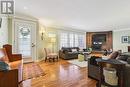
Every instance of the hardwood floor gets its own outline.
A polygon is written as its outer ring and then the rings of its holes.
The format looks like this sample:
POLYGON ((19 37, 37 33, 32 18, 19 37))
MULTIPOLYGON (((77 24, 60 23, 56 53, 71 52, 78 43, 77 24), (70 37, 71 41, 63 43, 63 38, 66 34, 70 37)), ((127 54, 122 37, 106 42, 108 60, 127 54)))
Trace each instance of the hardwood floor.
POLYGON ((61 60, 57 62, 45 62, 47 63, 43 62, 45 61, 37 63, 42 67, 42 68, 46 74, 45 76, 39 77, 34 79, 30 79, 23 82, 23 87, 96 87, 96 81, 87 77, 87 68, 81 68, 72 64, 69 63, 65 60, 61 60))

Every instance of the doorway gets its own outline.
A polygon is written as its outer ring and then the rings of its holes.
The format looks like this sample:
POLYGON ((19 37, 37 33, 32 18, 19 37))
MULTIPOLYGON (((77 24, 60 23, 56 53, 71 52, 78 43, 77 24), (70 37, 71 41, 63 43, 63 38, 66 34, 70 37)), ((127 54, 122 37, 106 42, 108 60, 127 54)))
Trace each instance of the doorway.
POLYGON ((27 62, 32 62, 36 60, 36 23, 31 21, 20 20, 16 19, 18 20, 14 20, 14 46, 15 52, 22 54, 23 61, 26 63, 27 62))

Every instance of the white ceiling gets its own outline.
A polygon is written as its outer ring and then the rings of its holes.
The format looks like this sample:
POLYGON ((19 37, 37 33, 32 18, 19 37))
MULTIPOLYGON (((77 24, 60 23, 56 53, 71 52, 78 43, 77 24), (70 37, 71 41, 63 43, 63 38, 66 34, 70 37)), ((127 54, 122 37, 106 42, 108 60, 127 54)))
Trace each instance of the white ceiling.
POLYGON ((58 26, 58 27, 62 26, 67 27, 71 27, 77 29, 81 29, 87 31, 101 31, 106 30, 121 29, 130 28, 130 0, 15 0, 15 9, 16 13, 20 13, 32 16, 37 18, 38 19, 47 26, 58 26))

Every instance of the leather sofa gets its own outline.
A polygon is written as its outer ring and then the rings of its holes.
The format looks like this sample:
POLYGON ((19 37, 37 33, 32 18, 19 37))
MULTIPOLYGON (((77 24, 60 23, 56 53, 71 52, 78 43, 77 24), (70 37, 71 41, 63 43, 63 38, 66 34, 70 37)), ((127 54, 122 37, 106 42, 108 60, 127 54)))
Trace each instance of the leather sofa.
POLYGON ((0 71, 0 87, 18 87, 18 85, 21 81, 22 83, 22 69, 23 65, 22 56, 21 54, 13 54, 9 52, 12 52, 12 46, 10 45, 6 45, 2 46, 5 47, 0 49, 0 53, 1 57, 0 55, 0 61, 2 61, 8 64, 10 68, 8 71, 0 71))
POLYGON ((125 68, 124 71, 125 69, 124 74, 124 80, 125 86, 123 87, 130 87, 130 52, 128 53, 122 53, 119 58, 118 56, 116 59, 117 59, 121 62, 125 64, 125 68))
MULTIPOLYGON (((125 54, 121 54, 119 55, 116 51, 115 53, 113 52, 110 56, 111 58, 116 59, 123 63, 125 63, 125 67, 124 71, 125 69, 124 74, 124 84, 125 86, 123 87, 130 87, 130 53, 125 54)), ((88 77, 98 80, 99 80, 100 76, 99 67, 96 61, 96 58, 101 58, 99 57, 92 56, 89 60, 88 58, 88 77)))
POLYGON ((60 51, 59 52, 59 57, 63 59, 74 59, 78 58, 79 48, 77 47, 62 47, 60 51), (77 50, 74 52, 71 50, 73 49, 77 50))

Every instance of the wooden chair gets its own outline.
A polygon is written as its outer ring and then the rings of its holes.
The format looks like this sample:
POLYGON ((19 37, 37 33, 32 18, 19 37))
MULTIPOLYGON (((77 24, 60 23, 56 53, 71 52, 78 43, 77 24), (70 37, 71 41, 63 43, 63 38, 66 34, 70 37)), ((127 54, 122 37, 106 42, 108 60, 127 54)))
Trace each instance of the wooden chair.
POLYGON ((45 58, 45 63, 48 59, 49 60, 49 63, 52 59, 54 63, 55 59, 58 61, 58 54, 56 53, 52 53, 48 48, 44 48, 45 54, 46 55, 45 58))

